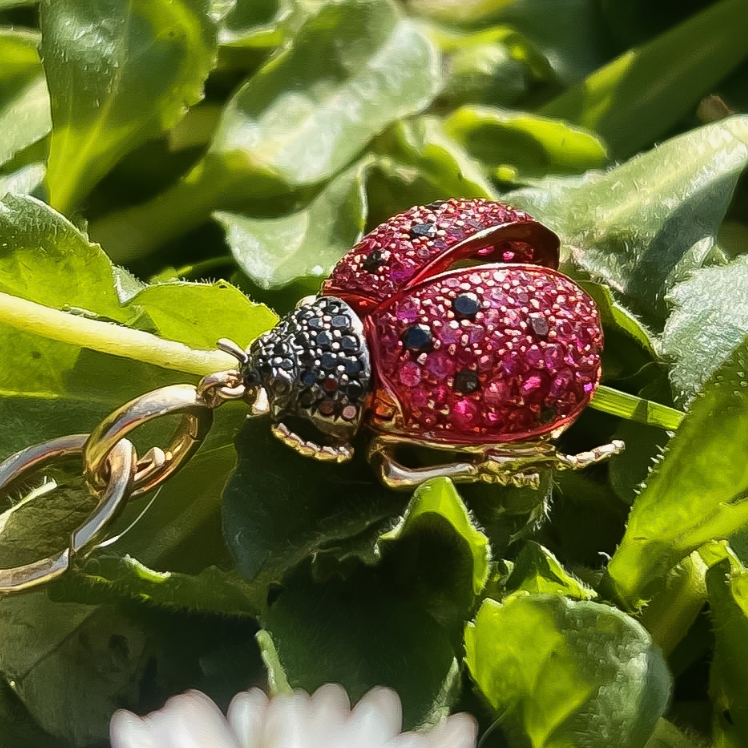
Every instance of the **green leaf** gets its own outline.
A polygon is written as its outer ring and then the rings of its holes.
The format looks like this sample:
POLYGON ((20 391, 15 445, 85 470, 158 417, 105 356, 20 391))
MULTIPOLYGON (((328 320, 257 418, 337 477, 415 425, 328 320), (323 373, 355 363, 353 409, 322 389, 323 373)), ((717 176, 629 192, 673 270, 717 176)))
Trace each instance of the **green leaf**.
POLYGON ((529 540, 522 548, 505 585, 507 594, 504 603, 513 597, 524 594, 555 594, 582 600, 594 599, 598 595, 594 590, 566 571, 556 557, 542 546, 529 540))
POLYGON ((273 48, 283 43, 285 34, 281 24, 288 16, 291 10, 291 3, 287 0, 238 0, 220 19, 218 35, 219 44, 223 47, 230 47, 256 49, 273 48))
POLYGON ((135 606, 92 606, 50 602, 44 591, 0 600, 0 631, 3 641, 3 675, 10 681, 38 726, 61 739, 61 744, 70 748, 84 748, 105 743, 112 711, 123 706, 142 713, 161 707, 168 696, 196 687, 212 696, 224 708, 234 693, 261 678, 261 663, 253 639, 257 627, 251 620, 211 616, 194 616, 135 606))
POLYGON ((83 5, 72 0, 45 0, 41 14, 43 59, 51 96, 53 127, 47 181, 52 205, 69 213, 122 156, 145 141, 173 127, 190 107, 201 99, 203 82, 214 65, 215 29, 208 16, 208 0, 94 0, 83 5))
POLYGON ((638 344, 653 358, 657 358, 657 353, 653 343, 651 334, 635 316, 615 299, 611 291, 607 286, 589 281, 579 281, 579 285, 595 300, 604 326, 620 332, 632 339, 638 344))
POLYGON ((431 36, 444 52, 451 53, 447 61, 448 74, 443 91, 439 98, 439 104, 450 110, 464 104, 481 104, 497 106, 508 106, 520 100, 540 83, 550 81, 555 77, 547 61, 529 41, 510 27, 499 26, 471 34, 457 33, 438 27, 429 30, 431 36))
POLYGON ((475 621, 466 627, 466 662, 474 680, 491 707, 501 715, 501 726, 511 745, 550 748, 614 745, 624 748, 643 748, 668 703, 671 682, 664 660, 646 632, 638 623, 615 608, 588 601, 574 601, 559 596, 523 595, 501 604, 489 599, 484 602, 475 621))
POLYGON ((662 338, 662 353, 674 360, 670 375, 677 402, 684 403, 691 399, 702 384, 748 334, 748 257, 740 257, 724 267, 704 268, 696 271, 686 280, 674 286, 668 295, 668 301, 674 308, 666 323, 662 338))
MULTIPOLYGON (((247 420, 236 440, 239 463, 224 492, 223 519, 226 543, 245 579, 259 589, 267 589, 273 583, 281 582, 288 571, 305 559, 327 547, 335 548, 340 541, 365 533, 368 528, 390 518, 393 524, 404 508, 403 496, 386 489, 376 480, 367 464, 360 445, 354 462, 343 465, 317 462, 293 452, 273 436, 265 421, 247 420)), ((376 536, 369 541, 376 544, 376 536)))
POLYGON ((397 692, 402 701, 404 730, 433 721, 445 713, 458 682, 458 667, 453 648, 445 631, 414 602, 380 585, 374 572, 365 570, 345 582, 337 580, 320 585, 301 580, 284 590, 262 618, 262 623, 272 640, 280 667, 292 688, 302 688, 310 693, 323 684, 331 682, 342 683, 354 703, 374 686, 389 686, 397 692))
POLYGON ((543 115, 566 120, 597 132, 609 146, 614 157, 620 159, 629 157, 671 130, 720 80, 748 55, 748 6, 741 0, 722 0, 639 48, 632 49, 565 92, 540 110, 543 115))
POLYGON ((581 179, 549 179, 535 187, 509 193, 506 201, 528 211, 559 233, 565 243, 571 247, 574 260, 586 271, 602 279, 622 296, 622 300, 648 323, 661 327, 668 310, 664 296, 673 285, 707 260, 739 176, 748 162, 748 117, 736 116, 698 129, 670 140, 657 148, 602 174, 590 174, 581 179))
POLYGON ((257 218, 233 213, 219 212, 214 215, 226 232, 226 238, 236 262, 244 273, 261 288, 278 288, 300 279, 310 286, 318 285, 331 271, 337 262, 362 236, 366 218, 366 198, 364 187, 367 163, 363 162, 335 177, 307 207, 290 215, 279 218, 257 218))
POLYGON ((684 734, 670 722, 662 718, 657 721, 654 733, 646 744, 645 748, 697 748, 701 744, 695 742, 684 734))
POLYGON ((165 608, 189 610, 226 615, 252 615, 259 608, 249 589, 236 571, 223 571, 214 566, 207 567, 195 575, 168 571, 162 572, 151 569, 129 555, 118 556, 103 550, 96 553, 81 565, 55 582, 50 590, 51 599, 58 602, 81 602, 86 604, 112 602, 125 599, 157 605, 165 608))
POLYGON ((486 584, 489 572, 490 550, 487 538, 474 524, 452 481, 447 478, 437 478, 421 484, 416 490, 399 524, 380 538, 380 542, 393 542, 419 530, 419 525, 427 527, 434 522, 447 523, 469 552, 471 569, 469 573, 473 594, 478 595, 486 584))
POLYGON ((504 182, 516 182, 543 177, 549 174, 574 174, 604 166, 608 160, 605 145, 592 133, 565 123, 530 114, 479 106, 464 106, 445 120, 445 132, 464 147, 471 156, 481 162, 493 177, 504 182))
POLYGON ((147 253, 165 241, 205 222, 215 209, 236 210, 248 201, 277 197, 324 182, 352 162, 372 138, 397 119, 420 111, 430 104, 440 85, 439 61, 434 47, 410 21, 401 18, 391 0, 337 0, 326 3, 304 23, 290 46, 267 63, 227 103, 208 154, 181 183, 150 203, 107 216, 92 227, 92 232, 116 261, 128 261, 147 253))
POLYGON ((28 194, 35 191, 42 184, 45 174, 45 165, 41 163, 32 163, 8 174, 0 175, 0 200, 8 193, 17 194, 28 194))
POLYGON ((624 452, 611 460, 609 467, 610 484, 618 496, 629 505, 633 503, 652 466, 661 456, 662 452, 670 437, 664 429, 624 420, 616 430, 615 438, 622 440, 626 446, 624 452))
POLYGON ((0 28, 0 165, 4 164, 20 151, 43 138, 51 129, 49 98, 42 68, 37 49, 40 39, 38 33, 0 28))
POLYGON ((668 445, 662 460, 652 471, 643 490, 634 502, 626 532, 608 567, 608 574, 618 595, 628 606, 635 607, 653 595, 669 570, 694 550, 711 540, 728 538, 748 521, 748 503, 744 500, 748 485, 748 388, 745 381, 748 368, 748 341, 744 341, 710 379, 692 404, 682 424, 668 445))
POLYGON ((374 149, 379 156, 370 171, 367 186, 369 209, 369 225, 373 226, 415 205, 424 204, 450 196, 478 197, 496 199, 497 195, 478 163, 471 158, 458 143, 446 135, 441 121, 434 116, 424 116, 396 123, 374 142, 374 149))
POLYGON ((491 554, 488 538, 476 525, 452 482, 447 477, 428 481, 417 488, 401 520, 392 530, 379 536, 378 548, 385 554, 389 551, 396 555, 388 562, 399 568, 398 585, 412 585, 411 599, 418 600, 435 619, 446 627, 457 623, 461 632, 464 621, 474 608, 476 598, 482 591, 488 580, 491 554))
POLYGON ((707 583, 715 633, 715 650, 710 672, 710 693, 713 709, 713 726, 715 745, 721 748, 740 748, 748 739, 748 704, 744 696, 748 691, 748 677, 743 664, 748 654, 746 643, 748 636, 748 570, 727 559, 712 567, 707 574, 707 583))
POLYGON ((589 0, 466 0, 457 4, 451 0, 412 0, 408 5, 418 12, 451 25, 470 26, 499 23, 516 29, 529 39, 545 56, 556 74, 567 84, 575 82, 597 68, 610 57, 609 47, 597 4, 589 0))
POLYGON ((423 116, 397 122, 376 143, 376 152, 393 158, 393 168, 416 170, 419 179, 427 182, 439 196, 457 196, 496 199, 496 193, 488 180, 484 177, 479 164, 473 160, 463 148, 445 132, 444 125, 437 117, 423 116))
POLYGON ((229 167, 234 159, 247 175, 254 175, 258 184, 245 184, 246 191, 261 195, 278 182, 277 190, 316 184, 336 173, 352 160, 369 139, 394 120, 428 106, 439 82, 435 70, 437 61, 432 47, 410 23, 399 18, 392 4, 367 0, 340 0, 326 5, 300 29, 291 48, 268 64, 241 89, 228 104, 210 150, 229 167))

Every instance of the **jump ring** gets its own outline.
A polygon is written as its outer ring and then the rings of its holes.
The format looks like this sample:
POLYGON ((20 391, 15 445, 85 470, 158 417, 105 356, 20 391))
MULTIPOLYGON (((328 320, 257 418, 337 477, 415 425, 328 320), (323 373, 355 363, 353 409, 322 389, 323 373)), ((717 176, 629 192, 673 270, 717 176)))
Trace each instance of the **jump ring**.
POLYGON ((193 385, 173 385, 152 391, 129 402, 112 413, 93 430, 83 448, 84 472, 87 481, 94 491, 99 491, 106 485, 108 478, 105 472, 106 459, 117 443, 138 426, 159 417, 174 414, 182 414, 183 418, 167 450, 154 450, 160 457, 157 463, 148 460, 146 465, 139 465, 134 479, 131 497, 136 497, 153 489, 179 469, 192 456, 211 428, 214 413, 193 385))
MULTIPOLYGON (((53 580, 65 572, 74 558, 92 547, 124 507, 129 497, 136 466, 136 455, 133 445, 124 438, 113 449, 107 459, 109 479, 100 495, 97 507, 87 520, 72 533, 69 546, 59 553, 38 561, 8 569, 0 569, 0 594, 24 591, 53 580)), ((0 491, 13 482, 55 460, 82 455, 87 436, 83 434, 58 438, 28 448, 11 456, 0 465, 0 491)))

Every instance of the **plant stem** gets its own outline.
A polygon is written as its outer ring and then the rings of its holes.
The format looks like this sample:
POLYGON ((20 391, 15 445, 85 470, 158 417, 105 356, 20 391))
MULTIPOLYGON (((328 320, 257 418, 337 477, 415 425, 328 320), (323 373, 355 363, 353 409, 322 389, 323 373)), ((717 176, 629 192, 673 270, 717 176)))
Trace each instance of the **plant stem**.
POLYGON ((0 322, 22 331, 38 335, 42 337, 108 354, 136 360, 164 368, 201 376, 217 371, 235 368, 236 360, 224 352, 195 350, 181 343, 165 340, 149 333, 106 322, 90 319, 47 307, 33 302, 0 292, 0 322))
POLYGON ((615 390, 605 386, 600 386, 597 390, 593 399, 590 403, 591 408, 637 422, 655 426, 670 430, 677 430, 685 415, 680 411, 649 400, 615 390))

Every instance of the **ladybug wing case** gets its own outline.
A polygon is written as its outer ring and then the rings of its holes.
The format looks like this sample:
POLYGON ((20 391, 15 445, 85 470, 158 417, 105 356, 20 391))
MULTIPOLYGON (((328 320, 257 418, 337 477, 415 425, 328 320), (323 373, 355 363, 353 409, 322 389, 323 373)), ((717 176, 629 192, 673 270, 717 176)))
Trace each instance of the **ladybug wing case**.
POLYGON ((580 414, 591 398, 600 378, 602 331, 595 303, 578 285, 557 271, 528 264, 493 264, 447 271, 397 295, 365 318, 375 381, 370 425, 378 432, 439 444, 464 445, 499 444, 529 440, 560 431, 580 414))
POLYGON ((555 234, 523 212, 498 203, 479 199, 451 199, 413 208, 394 217, 371 232, 343 257, 323 286, 323 295, 340 297, 361 315, 366 314, 398 293, 465 260, 476 260, 482 262, 526 263, 553 268, 558 268, 559 240, 555 234))

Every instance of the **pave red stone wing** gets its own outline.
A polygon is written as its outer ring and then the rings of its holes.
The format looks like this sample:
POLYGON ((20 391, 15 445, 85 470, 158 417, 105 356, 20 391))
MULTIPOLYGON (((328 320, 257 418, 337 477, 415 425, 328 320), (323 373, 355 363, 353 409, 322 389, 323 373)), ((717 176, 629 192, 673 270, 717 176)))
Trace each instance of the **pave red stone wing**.
POLYGON ((377 388, 372 399, 372 426, 379 431, 400 434, 426 441, 461 444, 499 443, 531 439, 562 428, 573 421, 591 399, 600 377, 602 334, 600 320, 594 301, 569 278, 553 270, 531 265, 492 265, 450 270, 398 295, 365 318, 373 358, 372 365, 377 388))
POLYGON ((358 313, 365 314, 397 293, 450 268, 460 261, 471 259, 486 262, 528 263, 553 268, 558 268, 559 241, 556 235, 525 213, 495 202, 477 199, 452 199, 413 208, 383 223, 359 242, 337 265, 323 286, 323 293, 344 299, 358 313))

